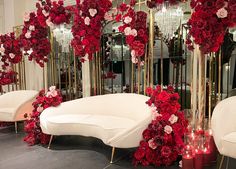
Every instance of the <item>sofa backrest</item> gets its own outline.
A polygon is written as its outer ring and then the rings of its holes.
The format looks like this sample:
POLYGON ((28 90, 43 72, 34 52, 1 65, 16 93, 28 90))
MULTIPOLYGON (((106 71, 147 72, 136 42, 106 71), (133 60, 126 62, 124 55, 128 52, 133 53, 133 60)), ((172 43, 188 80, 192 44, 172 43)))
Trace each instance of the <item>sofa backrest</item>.
POLYGON ((150 116, 151 111, 150 110, 149 106, 145 103, 149 98, 149 97, 143 95, 133 94, 123 93, 125 94, 112 94, 95 96, 84 98, 74 100, 62 103, 61 105, 55 108, 50 108, 46 109, 43 113, 44 114, 48 113, 48 115, 53 114, 77 114, 75 113, 84 114, 90 114, 109 115, 113 116, 126 117, 130 119, 136 120, 140 120, 145 117, 150 116))
POLYGON ((39 91, 29 90, 17 90, 19 91, 14 91, 6 93, 0 96, 0 107, 15 108, 17 108, 26 102, 29 102, 27 101, 31 100, 37 96, 38 92, 39 91))

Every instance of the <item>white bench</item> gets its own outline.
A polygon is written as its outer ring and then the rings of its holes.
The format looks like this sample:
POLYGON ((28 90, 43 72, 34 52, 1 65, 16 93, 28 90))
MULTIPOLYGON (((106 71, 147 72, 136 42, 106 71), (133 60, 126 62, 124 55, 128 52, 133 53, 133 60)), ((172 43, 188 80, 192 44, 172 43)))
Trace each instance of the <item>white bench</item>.
POLYGON ((27 113, 31 113, 33 109, 33 108, 32 104, 36 97, 38 93, 38 91, 30 90, 18 90, 20 91, 15 91, 9 92, 0 96, 0 121, 5 122, 15 122, 15 130, 17 134, 17 122, 25 120, 24 114, 27 113))
POLYGON ((54 134, 55 135, 78 135, 95 137, 102 140, 106 145, 113 146, 112 153, 111 163, 113 158, 115 148, 132 148, 138 146, 142 138, 142 133, 147 126, 151 122, 152 116, 151 111, 149 107, 145 102, 150 98, 142 95, 134 94, 110 94, 108 95, 96 96, 79 99, 62 103, 59 107, 50 107, 43 111, 40 117, 40 123, 43 133, 51 135, 49 146, 49 148, 54 134))

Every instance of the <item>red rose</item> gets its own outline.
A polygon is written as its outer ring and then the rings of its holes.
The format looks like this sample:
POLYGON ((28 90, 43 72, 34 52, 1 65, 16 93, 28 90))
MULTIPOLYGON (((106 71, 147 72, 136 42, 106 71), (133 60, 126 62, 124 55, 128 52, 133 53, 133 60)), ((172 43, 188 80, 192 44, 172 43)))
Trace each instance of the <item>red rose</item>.
POLYGON ((136 152, 135 151, 134 156, 137 160, 141 160, 145 155, 145 152, 142 148, 138 148, 136 152))

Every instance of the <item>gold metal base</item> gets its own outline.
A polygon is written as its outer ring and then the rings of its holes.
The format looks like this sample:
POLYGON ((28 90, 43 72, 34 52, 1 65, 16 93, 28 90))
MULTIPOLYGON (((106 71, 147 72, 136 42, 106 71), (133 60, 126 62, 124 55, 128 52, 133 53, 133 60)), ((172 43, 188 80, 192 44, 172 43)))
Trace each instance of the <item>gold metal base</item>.
POLYGON ((53 135, 51 135, 50 140, 48 145, 48 149, 50 149, 51 143, 52 143, 53 135))
POLYGON ((15 132, 17 135, 18 131, 18 125, 16 121, 15 123, 15 132))
POLYGON ((111 165, 113 162, 113 160, 115 152, 115 147, 112 147, 112 148, 111 161, 110 160, 111 165))
POLYGON ((219 169, 221 169, 223 164, 224 158, 225 156, 223 154, 220 162, 219 169))

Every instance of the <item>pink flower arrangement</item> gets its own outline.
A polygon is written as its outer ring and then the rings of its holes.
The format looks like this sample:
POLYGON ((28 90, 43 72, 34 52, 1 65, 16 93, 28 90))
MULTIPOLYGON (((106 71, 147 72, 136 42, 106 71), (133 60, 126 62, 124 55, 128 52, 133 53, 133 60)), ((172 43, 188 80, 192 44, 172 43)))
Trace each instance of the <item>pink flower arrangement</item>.
POLYGON ((152 106, 152 111, 154 114, 154 118, 148 126, 148 128, 143 131, 143 140, 141 141, 139 146, 134 154, 133 164, 136 165, 140 164, 144 166, 151 165, 159 166, 163 165, 167 166, 172 164, 173 162, 177 160, 177 156, 181 154, 181 150, 184 146, 183 139, 184 134, 187 130, 187 121, 184 116, 184 113, 180 111, 180 105, 178 102, 179 97, 178 93, 174 93, 173 87, 169 86, 167 90, 161 90, 160 86, 158 86, 154 89, 148 87, 146 91, 150 98, 147 102, 148 106, 152 106))
POLYGON ((25 122, 25 126, 24 129, 27 134, 27 135, 24 139, 24 141, 31 145, 39 144, 39 143, 44 145, 47 144, 48 144, 50 136, 43 133, 40 127, 40 123, 39 118, 42 111, 49 107, 55 107, 61 104, 62 100, 61 94, 60 93, 56 88, 55 86, 51 86, 48 91, 42 90, 40 91, 38 96, 37 96, 36 100, 33 104, 34 110, 33 108, 33 112, 28 115, 29 114, 25 114, 25 118, 26 117, 29 119, 25 122))
POLYGON ((85 0, 87 1, 80 0, 76 0, 77 4, 75 9, 74 10, 74 23, 72 28, 72 32, 74 37, 71 43, 74 48, 75 54, 75 55, 79 57, 81 62, 83 62, 88 59, 90 60, 93 58, 93 54, 100 50, 100 41, 102 33, 102 24, 105 20, 105 16, 112 6, 112 2, 109 0, 85 0))
POLYGON ((190 49, 193 49, 193 45, 190 39, 193 37, 194 42, 200 46, 200 50, 205 54, 212 52, 217 52, 223 42, 225 34, 227 29, 236 25, 236 9, 235 0, 203 0, 205 1, 199 0, 191 0, 191 7, 195 10, 192 15, 188 23, 190 29, 189 33, 189 37, 186 42, 190 49))

